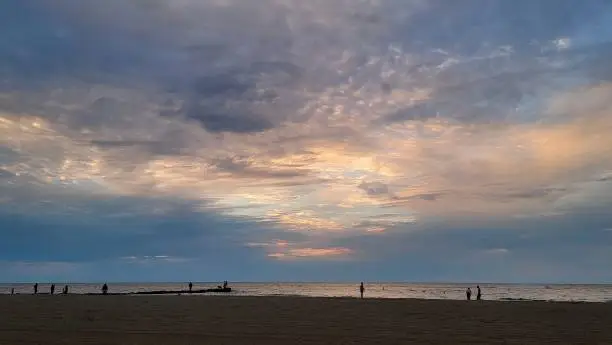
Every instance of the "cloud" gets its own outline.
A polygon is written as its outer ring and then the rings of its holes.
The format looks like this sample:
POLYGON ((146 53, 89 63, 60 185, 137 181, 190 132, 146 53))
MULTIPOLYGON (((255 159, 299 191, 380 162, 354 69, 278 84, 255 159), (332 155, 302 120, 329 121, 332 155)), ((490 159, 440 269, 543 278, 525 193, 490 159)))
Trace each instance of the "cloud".
POLYGON ((276 252, 268 254, 269 258, 270 257, 281 259, 288 259, 311 258, 331 258, 339 256, 341 257, 352 253, 351 249, 338 247, 334 247, 332 248, 298 248, 290 249, 284 252, 276 252))
MULTIPOLYGON (((0 165, 0 209, 11 217, 36 214, 35 225, 56 224, 77 230, 77 224, 95 234, 87 243, 103 242, 109 249, 108 257, 134 256, 140 258, 160 251, 171 257, 190 257, 196 243, 204 245, 200 235, 225 248, 243 248, 243 243, 268 243, 269 238, 291 238, 292 251, 258 252, 295 258, 351 256, 358 248, 335 242, 389 237, 445 222, 459 226, 496 222, 491 228, 550 215, 567 216, 610 206, 608 175, 612 169, 610 102, 612 72, 607 63, 611 54, 612 30, 606 30, 611 6, 603 0, 577 6, 570 1, 560 1, 554 8, 527 2, 510 6, 471 0, 457 4, 441 1, 324 1, 264 0, 260 2, 179 0, 143 2, 62 0, 51 3, 20 2, 0 4, 0 13, 14 13, 3 20, 9 29, 0 33, 0 165), (138 225, 115 236, 101 237, 102 227, 90 225, 96 220, 109 227, 121 227, 120 218, 138 225), (148 228, 154 228, 141 251, 120 243, 134 240, 148 228), (166 227, 182 228, 174 235, 161 235, 166 227), (55 218, 70 215, 73 223, 55 218)), ((94 250, 90 254, 98 259, 104 254, 94 250)))
POLYGON ((388 194, 389 193, 388 186, 382 183, 378 182, 369 182, 371 183, 362 182, 358 187, 364 190, 367 194, 372 196, 388 194))
POLYGON ((245 244, 247 247, 256 248, 261 248, 267 250, 267 256, 271 258, 296 260, 303 259, 329 259, 340 258, 345 259, 351 257, 354 252, 353 250, 345 247, 313 247, 303 246, 303 244, 281 240, 277 240, 269 242, 253 242, 245 244))
POLYGON ((485 253, 493 255, 504 255, 509 253, 510 252, 508 249, 504 248, 493 248, 495 249, 491 249, 485 250, 485 253))
POLYGON ((184 263, 192 260, 188 258, 176 257, 165 255, 160 255, 150 256, 146 255, 141 257, 133 256, 129 256, 121 257, 120 259, 129 263, 146 264, 159 264, 160 262, 169 263, 184 263))

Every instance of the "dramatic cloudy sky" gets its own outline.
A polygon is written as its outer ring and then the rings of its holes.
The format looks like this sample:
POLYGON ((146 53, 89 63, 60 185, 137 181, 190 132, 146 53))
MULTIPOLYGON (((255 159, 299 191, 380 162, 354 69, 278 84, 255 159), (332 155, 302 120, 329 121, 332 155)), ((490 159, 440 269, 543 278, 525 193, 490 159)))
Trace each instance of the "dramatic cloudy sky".
POLYGON ((612 4, 606 0, 9 0, 0 2, 0 281, 269 280, 329 280, 599 282, 612 281, 612 4))

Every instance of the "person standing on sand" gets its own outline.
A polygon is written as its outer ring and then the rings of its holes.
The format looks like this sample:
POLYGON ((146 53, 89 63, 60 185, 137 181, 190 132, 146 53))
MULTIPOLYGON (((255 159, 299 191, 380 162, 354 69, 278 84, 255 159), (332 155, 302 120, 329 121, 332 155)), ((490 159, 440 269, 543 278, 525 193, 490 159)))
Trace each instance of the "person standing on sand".
POLYGON ((481 300, 482 293, 481 295, 481 289, 479 285, 477 285, 477 294, 476 298, 477 300, 481 300))
POLYGON ((11 295, 14 295, 14 288, 11 288, 11 295))
POLYGON ((466 291, 466 297, 469 302, 471 299, 472 292, 470 287, 468 287, 466 291))
POLYGON ((34 291, 34 294, 37 294, 38 292, 38 283, 35 283, 33 287, 34 291))
POLYGON ((108 293, 108 287, 106 283, 105 282, 102 288, 102 292, 104 296, 105 295, 108 293))
POLYGON ((360 288, 360 293, 361 299, 363 299, 365 290, 364 285, 363 281, 362 283, 361 281, 360 288))
POLYGON ((50 288, 50 294, 53 295, 55 290, 55 284, 52 284, 50 288))

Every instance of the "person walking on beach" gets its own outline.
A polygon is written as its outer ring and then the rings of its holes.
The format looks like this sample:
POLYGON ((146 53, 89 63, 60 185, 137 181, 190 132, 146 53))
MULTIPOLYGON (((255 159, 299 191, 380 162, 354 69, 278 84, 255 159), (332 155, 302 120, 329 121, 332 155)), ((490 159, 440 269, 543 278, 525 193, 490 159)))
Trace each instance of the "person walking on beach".
POLYGON ((103 295, 106 295, 108 291, 108 286, 105 282, 102 288, 102 291, 103 295))
POLYGON ((53 295, 55 290, 55 284, 52 284, 50 288, 50 294, 53 295))
POLYGON ((37 294, 38 292, 38 283, 35 283, 33 287, 34 291, 34 294, 37 294))
POLYGON ((468 287, 466 291, 466 297, 469 302, 471 299, 472 292, 470 287, 468 287))
POLYGON ((479 285, 477 285, 477 294, 476 298, 477 300, 481 300, 482 293, 481 295, 481 289, 479 285))
POLYGON ((362 300, 364 296, 365 287, 364 289, 364 284, 365 283, 361 282, 360 287, 360 295, 362 300))
POLYGON ((188 286, 190 294, 192 291, 193 286, 192 282, 189 282, 188 286))

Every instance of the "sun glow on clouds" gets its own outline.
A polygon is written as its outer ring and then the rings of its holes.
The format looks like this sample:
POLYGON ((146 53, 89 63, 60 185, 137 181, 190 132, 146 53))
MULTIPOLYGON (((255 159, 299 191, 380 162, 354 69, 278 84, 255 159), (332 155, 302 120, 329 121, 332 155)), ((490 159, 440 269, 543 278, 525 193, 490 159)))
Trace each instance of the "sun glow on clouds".
MULTIPOLYGON (((447 217, 509 217, 555 211, 555 201, 589 177, 612 169, 610 85, 567 86, 563 91, 551 90, 547 82, 527 81, 537 87, 523 89, 515 75, 533 69, 569 74, 546 59, 522 55, 521 51, 505 44, 483 47, 471 55, 435 46, 413 50, 394 30, 413 19, 413 14, 427 9, 425 2, 365 1, 355 5, 353 15, 347 15, 343 1, 267 1, 254 7, 239 1, 186 1, 143 9, 129 7, 118 19, 103 13, 90 25, 125 30, 127 39, 143 29, 130 19, 136 13, 145 17, 153 15, 180 24, 167 31, 162 27, 147 27, 148 41, 126 41, 151 53, 141 61, 148 73, 129 75, 139 87, 132 87, 119 72, 89 90, 62 80, 43 84, 39 93, 32 91, 38 105, 24 104, 25 111, 0 109, 0 147, 6 147, 19 157, 0 163, 0 169, 13 175, 0 183, 17 183, 29 176, 44 189, 59 182, 94 193, 182 198, 202 202, 202 209, 264 222, 289 233, 297 231, 308 236, 357 236, 366 233, 384 236, 388 230, 447 217), (530 92, 543 105, 529 114, 517 114, 530 92), (198 13, 207 16, 207 27, 195 19, 198 13), (243 22, 244 28, 231 27, 227 22, 243 22), (509 73, 505 85, 503 79, 497 70, 509 73)), ((275 258, 342 257, 353 255, 354 250, 342 247, 318 248, 277 243, 268 255, 275 258)), ((550 40, 560 53, 572 50, 572 37, 560 37, 550 40)), ((82 6, 84 17, 95 15, 98 5, 82 6)), ((2 102, 14 102, 14 94, 5 94, 2 102)), ((123 8, 122 1, 107 6, 123 8)), ((124 51, 111 51, 119 57, 124 51)))
POLYGON ((268 253, 268 257, 279 259, 319 258, 327 259, 334 258, 345 258, 354 252, 353 250, 343 247, 328 247, 322 248, 302 247, 297 244, 281 240, 277 240, 271 242, 247 243, 247 247, 260 248, 264 248, 268 253))
POLYGON ((351 249, 345 248, 336 248, 304 248, 290 249, 285 252, 279 252, 268 254, 269 258, 270 257, 281 259, 311 258, 327 257, 331 257, 346 256, 352 253, 351 249))

